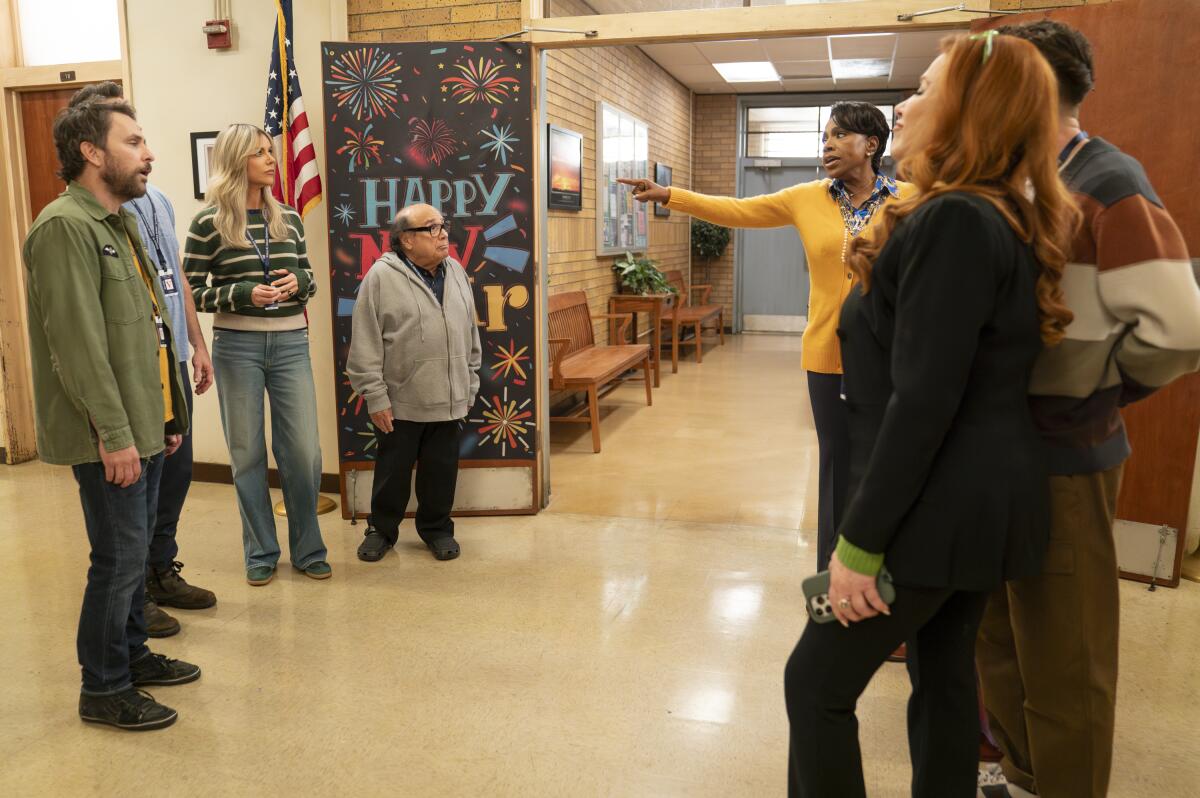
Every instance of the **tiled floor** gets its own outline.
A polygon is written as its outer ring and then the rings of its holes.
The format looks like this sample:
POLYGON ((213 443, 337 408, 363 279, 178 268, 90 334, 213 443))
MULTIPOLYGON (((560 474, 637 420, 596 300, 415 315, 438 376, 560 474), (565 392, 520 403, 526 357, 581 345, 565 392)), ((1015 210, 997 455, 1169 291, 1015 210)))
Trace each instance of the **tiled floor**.
MULTIPOLYGON (((328 582, 314 582, 285 569, 267 588, 250 588, 241 577, 240 527, 230 487, 195 484, 180 533, 186 577, 217 592, 220 603, 209 611, 176 613, 185 628, 155 649, 202 665, 205 676, 196 684, 152 691, 181 714, 169 730, 136 735, 82 725, 75 714, 78 680, 73 638, 88 557, 70 471, 35 464, 0 468, 0 540, 9 562, 0 585, 0 625, 7 650, 0 672, 0 795, 199 795, 598 796, 776 796, 785 793, 786 732, 781 683, 782 666, 803 624, 798 581, 813 568, 815 447, 796 338, 740 336, 664 379, 652 408, 642 405, 640 385, 623 386, 604 402, 604 452, 593 456, 585 426, 553 430, 553 505, 539 516, 461 520, 462 559, 438 564, 410 538, 378 565, 359 563, 353 555, 363 528, 328 515, 321 518, 335 573, 328 582)), ((1192 796, 1200 783, 1196 740, 1200 721, 1200 585, 1154 592, 1124 583, 1122 678, 1113 797, 1192 796)), ((903 721, 908 682, 901 666, 884 666, 859 705, 870 795, 906 796, 909 773, 903 721)))

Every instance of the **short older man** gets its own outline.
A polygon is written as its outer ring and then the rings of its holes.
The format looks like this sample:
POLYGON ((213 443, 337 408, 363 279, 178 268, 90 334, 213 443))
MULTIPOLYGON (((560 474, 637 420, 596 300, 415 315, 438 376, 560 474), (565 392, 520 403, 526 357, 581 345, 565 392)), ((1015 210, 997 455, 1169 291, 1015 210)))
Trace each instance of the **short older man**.
POLYGON ((346 369, 353 388, 366 402, 378 442, 368 529, 357 553, 361 561, 378 562, 398 540, 398 529, 409 502, 413 465, 418 464, 416 531, 438 560, 455 559, 460 553, 451 516, 458 470, 459 429, 478 392, 481 351, 472 290, 463 267, 449 255, 448 223, 436 208, 423 204, 406 207, 393 220, 390 238, 392 251, 384 254, 363 279, 353 316, 352 340, 346 369))

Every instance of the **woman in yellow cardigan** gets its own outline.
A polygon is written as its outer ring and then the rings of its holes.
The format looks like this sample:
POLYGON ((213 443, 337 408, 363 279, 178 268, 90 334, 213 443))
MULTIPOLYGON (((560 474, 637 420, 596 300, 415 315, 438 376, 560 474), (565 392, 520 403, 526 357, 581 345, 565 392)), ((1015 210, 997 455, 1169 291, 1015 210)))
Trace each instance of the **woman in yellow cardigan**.
POLYGON ((845 411, 840 397, 842 364, 837 329, 840 310, 853 282, 847 261, 850 242, 868 226, 885 203, 898 198, 910 189, 879 172, 890 131, 883 113, 870 103, 842 102, 834 105, 823 135, 823 165, 829 178, 799 184, 772 194, 742 199, 712 196, 662 186, 645 179, 620 180, 633 187, 635 200, 659 202, 670 208, 721 225, 739 228, 795 227, 806 251, 810 278, 810 294, 807 325, 803 338, 801 365, 807 372, 810 398, 819 445, 818 570, 826 570, 835 545, 836 533, 847 496, 849 437, 845 411))

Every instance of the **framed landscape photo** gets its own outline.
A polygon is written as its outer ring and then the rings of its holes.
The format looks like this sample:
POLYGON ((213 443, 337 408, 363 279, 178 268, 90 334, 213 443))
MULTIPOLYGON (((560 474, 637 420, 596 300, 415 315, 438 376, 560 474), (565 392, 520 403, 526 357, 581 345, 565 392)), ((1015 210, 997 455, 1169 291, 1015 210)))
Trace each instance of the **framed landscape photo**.
MULTIPOLYGON (((655 175, 654 182, 664 187, 670 187, 672 184, 672 168, 661 163, 657 163, 655 167, 655 175)), ((658 203, 654 203, 654 217, 670 217, 670 209, 667 207, 658 203)))
POLYGON ((582 209, 582 134, 548 124, 548 178, 549 182, 548 201, 548 208, 578 211, 582 209))
POLYGON ((192 169, 195 198, 199 200, 205 199, 210 173, 212 151, 219 131, 211 131, 209 132, 194 132, 190 134, 191 139, 192 169))

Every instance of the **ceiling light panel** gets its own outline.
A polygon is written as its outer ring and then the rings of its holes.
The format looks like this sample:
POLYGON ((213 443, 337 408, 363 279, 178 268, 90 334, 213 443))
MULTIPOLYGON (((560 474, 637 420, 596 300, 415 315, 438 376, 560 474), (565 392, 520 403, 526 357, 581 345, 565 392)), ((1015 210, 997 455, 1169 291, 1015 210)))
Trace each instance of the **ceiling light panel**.
POLYGON ((715 68, 728 83, 745 83, 778 81, 780 77, 773 64, 768 61, 747 62, 713 63, 715 68))

